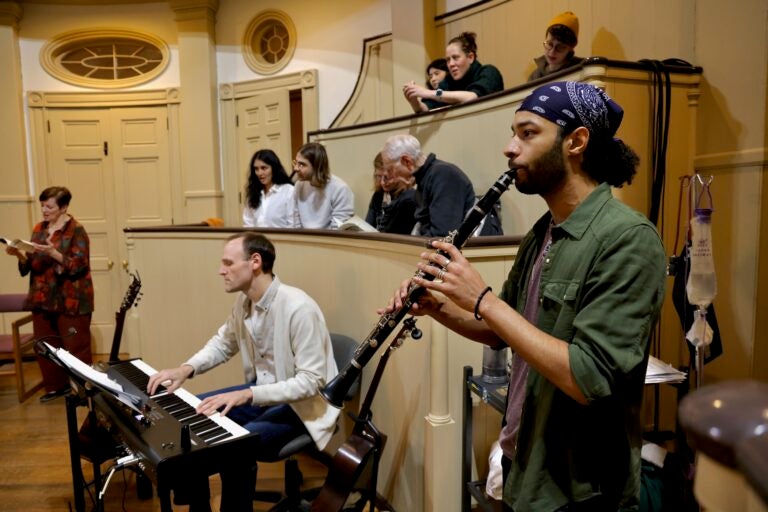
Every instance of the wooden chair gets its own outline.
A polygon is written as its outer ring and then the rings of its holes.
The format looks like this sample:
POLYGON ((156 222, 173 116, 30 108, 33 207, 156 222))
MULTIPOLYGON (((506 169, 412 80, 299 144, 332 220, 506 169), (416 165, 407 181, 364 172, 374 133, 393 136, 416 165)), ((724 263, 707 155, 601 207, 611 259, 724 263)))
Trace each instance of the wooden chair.
MULTIPOLYGON (((0 370, 0 375, 15 375, 17 393, 19 402, 23 402, 43 386, 42 380, 28 389, 25 386, 25 378, 23 369, 24 357, 29 354, 34 355, 34 335, 30 333, 20 333, 21 326, 32 322, 32 314, 27 314, 11 323, 11 334, 0 334, 0 360, 13 360, 13 368, 0 370)), ((23 312, 23 304, 27 294, 0 294, 0 313, 10 313, 23 312)))

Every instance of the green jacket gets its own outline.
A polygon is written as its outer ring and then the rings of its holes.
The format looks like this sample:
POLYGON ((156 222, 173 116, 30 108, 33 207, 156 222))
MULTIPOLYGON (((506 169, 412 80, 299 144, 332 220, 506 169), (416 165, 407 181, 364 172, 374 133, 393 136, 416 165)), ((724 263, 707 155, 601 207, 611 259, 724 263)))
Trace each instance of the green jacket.
MULTIPOLYGON (((648 341, 664 297, 665 253, 656 229, 648 220, 613 197, 608 184, 602 184, 587 197, 561 225, 553 227, 553 243, 542 267, 538 328, 568 343, 571 371, 589 405, 579 405, 531 367, 528 377, 515 458, 504 490, 504 501, 517 512, 556 510, 568 503, 602 497, 611 511, 636 508, 639 502, 640 478, 641 423, 640 412, 648 353, 648 341)), ((530 272, 551 218, 548 212, 524 239, 500 297, 521 313, 524 309, 530 272)))
MULTIPOLYGON (((467 91, 474 92, 478 97, 482 97, 503 90, 504 87, 502 75, 496 67, 492 65, 482 65, 476 59, 470 66, 465 75, 458 81, 453 79, 449 72, 447 73, 446 78, 438 84, 438 88, 448 91, 467 91)), ((448 104, 434 100, 426 99, 422 102, 431 110, 448 104)))

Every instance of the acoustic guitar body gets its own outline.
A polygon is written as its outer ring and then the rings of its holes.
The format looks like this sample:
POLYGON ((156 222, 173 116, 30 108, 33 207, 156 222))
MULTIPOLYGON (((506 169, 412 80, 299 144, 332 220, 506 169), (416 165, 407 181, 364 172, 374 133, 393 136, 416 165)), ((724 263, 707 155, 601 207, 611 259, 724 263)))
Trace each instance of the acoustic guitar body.
POLYGON ((326 481, 313 503, 311 508, 312 512, 341 512, 351 493, 356 489, 366 490, 369 486, 367 480, 361 485, 356 485, 365 474, 369 474, 372 466, 371 462, 377 451, 381 448, 383 444, 381 439, 372 440, 364 434, 353 433, 340 447, 334 456, 326 481))

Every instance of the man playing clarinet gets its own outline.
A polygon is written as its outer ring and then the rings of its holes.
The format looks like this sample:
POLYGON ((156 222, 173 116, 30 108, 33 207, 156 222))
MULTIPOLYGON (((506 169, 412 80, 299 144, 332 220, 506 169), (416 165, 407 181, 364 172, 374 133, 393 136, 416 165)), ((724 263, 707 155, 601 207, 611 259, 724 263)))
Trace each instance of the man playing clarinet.
MULTIPOLYGON (((664 294, 665 256, 660 238, 652 223, 614 198, 609 187, 630 184, 638 162, 636 154, 615 136, 623 116, 623 109, 595 86, 576 82, 557 82, 541 86, 525 99, 513 119, 511 140, 503 152, 517 173, 515 185, 521 193, 541 195, 549 209, 522 240, 515 263, 497 296, 455 246, 440 241, 432 244, 439 252, 423 252, 419 270, 436 278, 413 277, 413 282, 427 290, 413 307, 415 314, 426 314, 465 337, 495 347, 509 346, 514 353, 505 421, 500 437, 503 454, 505 508, 516 512, 597 511, 638 510, 640 490, 641 405, 650 333, 659 313, 664 294)), ((410 279, 402 284, 385 311, 400 309, 409 293, 410 279)))

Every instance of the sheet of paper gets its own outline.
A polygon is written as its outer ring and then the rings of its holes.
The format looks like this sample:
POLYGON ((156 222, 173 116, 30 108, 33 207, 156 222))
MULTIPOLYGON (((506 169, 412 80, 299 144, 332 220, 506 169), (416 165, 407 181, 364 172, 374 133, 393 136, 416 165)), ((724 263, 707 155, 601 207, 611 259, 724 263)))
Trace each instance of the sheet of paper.
POLYGON ((61 362, 78 373, 83 377, 94 382, 107 389, 114 392, 123 392, 122 385, 111 379, 104 373, 97 371, 89 365, 80 360, 65 349, 61 348, 55 348, 46 342, 44 342, 48 349, 58 357, 61 362))
POLYGON ((678 370, 669 364, 660 360, 653 356, 649 356, 648 367, 647 367, 645 383, 647 384, 666 383, 679 383, 684 381, 687 377, 686 373, 678 370))

